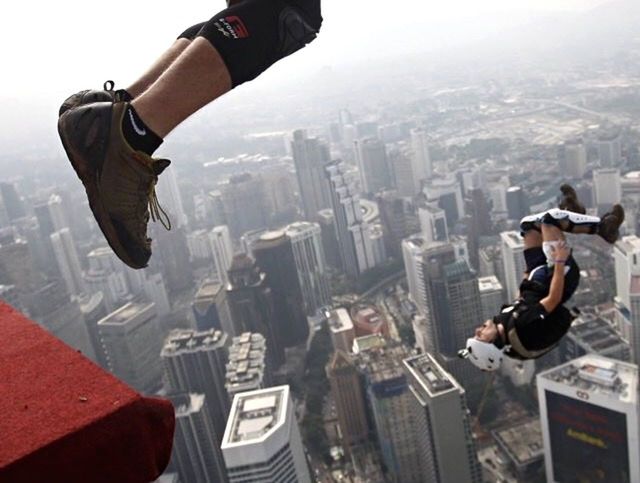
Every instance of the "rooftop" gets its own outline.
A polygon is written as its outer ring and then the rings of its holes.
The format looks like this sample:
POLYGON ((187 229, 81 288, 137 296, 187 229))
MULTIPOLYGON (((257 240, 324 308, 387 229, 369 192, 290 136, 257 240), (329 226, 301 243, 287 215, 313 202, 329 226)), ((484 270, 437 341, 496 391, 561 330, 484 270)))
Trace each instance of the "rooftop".
POLYGON ((459 390, 460 388, 456 381, 440 366, 430 354, 422 354, 417 356, 411 357, 404 360, 404 364, 408 367, 429 394, 433 396, 455 390, 459 390))
POLYGON ((478 278, 478 281, 480 293, 483 293, 495 291, 501 291, 504 289, 496 276, 489 276, 483 277, 478 278))
POLYGON ((539 374, 538 377, 562 384, 588 393, 606 396, 624 403, 635 404, 637 400, 638 374, 638 367, 633 364, 626 363, 596 355, 590 354, 574 360, 539 374))
POLYGON ((522 467, 543 459, 544 455, 544 450, 542 438, 542 430, 540 420, 535 418, 505 429, 493 431, 492 434, 495 439, 503 450, 517 467, 522 467))
POLYGON ((613 327, 605 320, 591 314, 582 314, 572 325, 568 335, 589 348, 588 352, 594 352, 598 353, 614 347, 618 347, 622 345, 627 345, 627 342, 623 340, 613 327))
POLYGON ((145 303, 129 302, 99 321, 97 325, 104 326, 123 326, 136 321, 140 317, 146 317, 150 318, 155 316, 154 303, 145 303))
POLYGON ((523 248, 524 244, 523 239, 518 231, 505 231, 500 234, 502 241, 512 248, 523 248))
POLYGON ((171 333, 167 339, 161 353, 163 357, 178 355, 182 353, 186 353, 198 351, 215 349, 224 345, 226 341, 227 336, 218 330, 211 329, 211 330, 199 332, 192 330, 178 330, 171 333))
POLYGON ((328 321, 329 321, 329 326, 332 332, 337 332, 354 329, 353 322, 346 308, 339 308, 332 311, 328 321))
POLYGON ((289 395, 288 385, 237 394, 234 399, 222 445, 224 447, 232 444, 258 442, 273 429, 284 422, 286 414, 285 410, 289 395))

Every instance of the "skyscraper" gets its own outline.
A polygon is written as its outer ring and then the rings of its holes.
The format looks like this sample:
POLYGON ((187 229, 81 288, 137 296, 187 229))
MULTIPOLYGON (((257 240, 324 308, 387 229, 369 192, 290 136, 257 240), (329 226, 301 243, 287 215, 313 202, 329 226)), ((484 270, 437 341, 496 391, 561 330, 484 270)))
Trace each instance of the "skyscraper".
POLYGON ((180 192, 174 167, 170 165, 163 173, 161 180, 158 184, 158 196, 162 205, 169 215, 173 226, 178 228, 187 226, 188 219, 185 213, 180 192))
POLYGON ((334 162, 327 166, 326 170, 329 181, 331 198, 337 237, 344 269, 348 274, 354 277, 375 266, 371 243, 368 233, 368 224, 363 221, 359 200, 358 190, 351 174, 347 172, 346 166, 340 162, 334 162))
POLYGON ((320 307, 330 304, 331 296, 328 283, 327 264, 325 260, 320 226, 316 223, 298 222, 287 226, 285 230, 287 236, 291 242, 297 272, 307 315, 314 315, 320 307))
POLYGON ((358 140, 354 142, 357 165, 358 165, 362 190, 365 193, 375 193, 385 188, 391 188, 391 178, 388 165, 385 144, 377 138, 369 138, 362 140, 358 140))
POLYGON ((581 140, 576 142, 568 142, 564 144, 564 152, 560 162, 560 171, 564 177, 575 179, 582 179, 582 178, 586 172, 587 162, 587 153, 585 145, 581 140))
POLYGON ((598 137, 597 144, 600 166, 604 168, 612 168, 620 166, 622 163, 622 142, 620 132, 614 129, 609 132, 604 133, 598 137))
POLYGON ((479 291, 482 310, 482 320, 492 319, 498 312, 501 306, 504 302, 504 290, 497 277, 493 276, 484 277, 478 278, 479 291))
POLYGON ((355 337, 355 327, 347 309, 343 308, 339 308, 331 311, 328 321, 334 351, 342 351, 346 353, 351 353, 353 344, 355 337))
POLYGON ((111 248, 104 246, 91 251, 87 256, 89 266, 84 278, 88 293, 103 292, 105 299, 105 303, 108 311, 112 311, 119 307, 129 294, 128 282, 121 263, 117 259, 111 248))
POLYGON ((638 366, 595 355, 587 355, 541 373, 537 377, 537 387, 545 455, 546 478, 548 482, 582 481, 630 482, 640 481, 640 463, 638 407, 638 366))
POLYGON ((506 201, 508 216, 509 219, 518 221, 529 214, 530 214, 529 202, 526 194, 521 186, 512 186, 506 190, 506 201))
POLYGON ((309 328, 304 309, 304 302, 291 240, 284 231, 272 231, 264 234, 251 246, 257 265, 266 276, 265 282, 270 288, 274 301, 278 301, 274 305, 275 334, 279 345, 283 347, 291 347, 305 343, 309 334, 309 328))
POLYGON ((524 244, 523 239, 517 231, 509 231, 500 233, 502 245, 502 255, 504 267, 504 279, 506 283, 507 297, 508 302, 516 299, 522 279, 526 269, 526 266, 523 254, 524 250, 524 244))
POLYGON ((244 233, 252 230, 266 228, 269 223, 269 216, 263 183, 258 177, 248 173, 231 176, 228 184, 222 188, 222 200, 226 219, 232 236, 237 239, 244 233))
POLYGON ((384 191, 376 197, 383 229, 386 251, 391 257, 400 258, 402 240, 411 234, 410 224, 408 219, 409 203, 404 199, 400 197, 397 191, 384 191))
POLYGON ((228 336, 222 332, 213 330, 198 332, 191 330, 179 330, 171 333, 164 343, 161 354, 165 374, 171 390, 179 392, 197 392, 205 395, 210 414, 217 443, 221 441, 229 409, 229 401, 225 386, 225 367, 228 356, 228 336))
POLYGON ((316 138, 308 138, 305 130, 296 130, 293 134, 293 140, 291 144, 300 193, 305 219, 309 221, 315 221, 319 210, 330 207, 330 200, 328 187, 324 173, 325 166, 330 160, 329 147, 316 138))
POLYGON ((227 288, 227 293, 234 329, 233 335, 238 335, 244 332, 256 332, 262 334, 267 341, 268 357, 274 368, 279 368, 284 362, 284 348, 281 344, 277 333, 278 327, 275 318, 274 300, 272 291, 265 281, 266 276, 249 256, 242 254, 235 256, 228 273, 229 281, 227 288))
POLYGON ((433 178, 425 183, 423 191, 426 197, 427 203, 437 206, 444 210, 448 226, 454 226, 456 222, 465 216, 465 208, 460 181, 454 176, 449 175, 443 178, 433 178))
POLYGON ((64 228, 49 235, 53 248, 55 257, 58 267, 66 286, 67 290, 70 295, 78 295, 85 291, 85 285, 79 260, 76 248, 71 235, 69 228, 64 228))
POLYGON ((321 236, 323 248, 327 263, 332 267, 340 269, 342 265, 340 250, 338 242, 335 224, 335 218, 332 209, 323 209, 318 212, 318 220, 321 230, 321 236))
POLYGON ((175 409, 175 425, 174 442, 172 451, 171 462, 179 474, 181 481, 190 482, 215 483, 223 483, 227 482, 225 465, 208 410, 205 394, 187 393, 179 393, 168 396, 175 409))
POLYGON ((412 157, 399 149, 391 149, 388 154, 389 167, 393 179, 395 188, 400 196, 411 198, 420 191, 420 184, 415 182, 412 166, 412 157))
POLYGON ((616 305, 622 322, 621 333, 630 343, 634 362, 640 363, 640 239, 636 236, 625 236, 615 244, 613 254, 614 254, 616 285, 616 305))
POLYGON ((231 265, 233 257, 234 251, 229 229, 226 225, 215 226, 210 232, 209 237, 210 247, 213 257, 217 279, 220 282, 225 286, 228 281, 227 276, 227 272, 231 265))
POLYGON ((433 173, 433 169, 429 151, 429 142, 427 132, 422 129, 419 128, 411 130, 412 162, 412 169, 414 184, 414 194, 420 193, 421 187, 421 183, 422 181, 431 177, 433 173))
POLYGON ((26 216, 24 205, 13 183, 5 182, 0 182, 0 195, 3 199, 3 204, 10 221, 13 221, 22 217, 26 216))
POLYGON ((335 402, 337 415, 344 448, 347 452, 353 447, 366 442, 369 436, 369 425, 367 419, 365 395, 360 375, 352 355, 340 350, 336 350, 326 368, 327 377, 329 381, 333 398, 335 402))
POLYGON ((202 331, 213 329, 221 330, 228 334, 234 334, 233 324, 226 294, 226 289, 222 284, 209 280, 204 280, 196 294, 192 307, 197 330, 202 331))
POLYGON ((426 203, 418 207, 418 215, 422 236, 429 242, 445 242, 449 241, 449 235, 446 214, 444 210, 433 203, 426 203))
POLYGON ((476 452, 464 390, 456 380, 442 368, 431 354, 422 354, 408 358, 403 361, 404 369, 410 391, 412 408, 415 413, 414 430, 418 451, 420 480, 436 483, 482 483, 482 475, 476 452))
POLYGON ((614 168, 600 169, 593 171, 593 180, 595 195, 595 202, 597 207, 600 212, 610 209, 612 205, 621 201, 622 193, 620 171, 614 168))
POLYGON ((281 386, 237 394, 234 399, 221 447, 226 464, 229 483, 248 483, 258 481, 262 483, 278 483, 283 482, 312 483, 291 396, 289 386, 281 386))
POLYGON ((128 303, 98 322, 98 329, 107 360, 108 368, 112 373, 137 390, 146 394, 154 394, 161 386, 162 367, 159 355, 162 344, 161 335, 157 325, 155 306, 151 303, 128 303))

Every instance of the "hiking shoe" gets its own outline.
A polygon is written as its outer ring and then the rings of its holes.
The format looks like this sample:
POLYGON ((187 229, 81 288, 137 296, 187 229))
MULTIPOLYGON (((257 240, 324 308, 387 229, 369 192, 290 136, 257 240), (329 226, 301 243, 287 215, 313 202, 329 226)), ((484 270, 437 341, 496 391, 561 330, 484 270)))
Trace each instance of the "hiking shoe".
POLYGON ((159 174, 170 164, 170 160, 154 159, 142 152, 133 150, 124 139, 121 126, 128 103, 100 102, 77 107, 66 111, 58 120, 58 131, 69 160, 85 188, 93 215, 114 252, 126 265, 137 269, 145 267, 151 255, 151 239, 147 237, 147 226, 150 215, 154 221, 158 220, 169 230, 171 226, 169 219, 159 204, 155 192, 155 185, 159 174))
POLYGON ((597 233, 600 236, 609 243, 613 244, 619 237, 619 228, 623 222, 625 217, 624 209, 621 205, 617 204, 613 206, 611 211, 602 216, 601 220, 598 226, 597 233))
POLYGON ((84 90, 70 96, 64 101, 59 110, 59 117, 68 110, 82 105, 100 102, 115 102, 130 101, 132 98, 124 89, 114 90, 115 84, 112 80, 108 80, 103 84, 104 90, 84 90))
POLYGON ((586 212, 584 205, 579 202, 576 191, 570 184, 564 184, 559 187, 562 195, 558 206, 560 209, 582 214, 585 214, 586 212))

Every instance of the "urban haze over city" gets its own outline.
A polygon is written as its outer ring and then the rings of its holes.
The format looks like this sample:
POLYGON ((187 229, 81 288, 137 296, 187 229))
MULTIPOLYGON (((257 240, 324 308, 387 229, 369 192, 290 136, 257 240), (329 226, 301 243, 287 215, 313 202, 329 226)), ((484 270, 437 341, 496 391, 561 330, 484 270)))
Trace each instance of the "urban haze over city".
MULTIPOLYGON (((485 10, 462 3, 429 19, 429 9, 408 0, 406 5, 370 3, 386 15, 327 4, 324 14, 328 40, 283 61, 265 75, 205 108, 168 137, 158 154, 173 161, 158 182, 158 197, 173 222, 169 232, 159 224, 149 225, 154 250, 148 269, 130 270, 112 253, 93 218, 83 189, 68 162, 55 132, 57 105, 75 89, 95 87, 117 75, 98 52, 85 73, 39 90, 30 101, 14 77, 1 97, 4 108, 0 115, 0 298, 142 394, 169 398, 175 407, 176 429, 171 463, 157 482, 267 482, 640 482, 640 435, 637 364, 640 359, 640 8, 638 1, 567 2, 556 8, 514 7, 495 1, 485 10), (524 268, 520 218, 556 206, 562 183, 571 183, 590 214, 602 214, 620 200, 626 212, 622 238, 613 246, 596 237, 568 236, 581 270, 581 284, 571 301, 581 312, 559 346, 535 362, 507 360, 498 374, 483 373, 456 355, 475 328, 516 297, 524 268)), ((161 31, 169 42, 181 28, 164 18, 161 31)), ((55 72, 39 72, 42 84, 55 72)))

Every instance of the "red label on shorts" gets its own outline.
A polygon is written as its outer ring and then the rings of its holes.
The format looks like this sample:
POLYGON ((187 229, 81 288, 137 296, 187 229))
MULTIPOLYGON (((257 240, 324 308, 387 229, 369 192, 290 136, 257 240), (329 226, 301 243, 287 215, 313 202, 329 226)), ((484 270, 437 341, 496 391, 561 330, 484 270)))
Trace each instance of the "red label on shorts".
POLYGON ((220 20, 221 23, 224 30, 223 32, 227 36, 239 39, 240 38, 245 38, 249 37, 249 33, 246 27, 242 21, 238 16, 229 16, 220 20))

